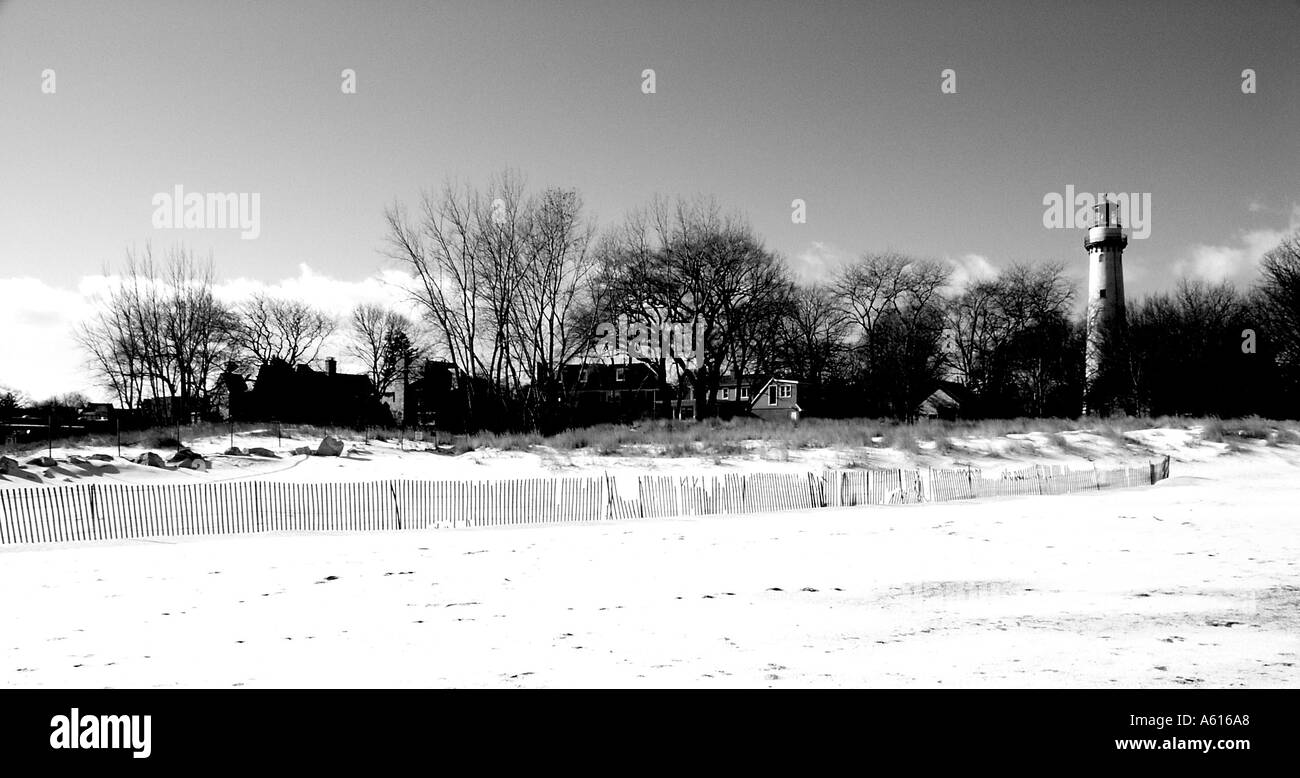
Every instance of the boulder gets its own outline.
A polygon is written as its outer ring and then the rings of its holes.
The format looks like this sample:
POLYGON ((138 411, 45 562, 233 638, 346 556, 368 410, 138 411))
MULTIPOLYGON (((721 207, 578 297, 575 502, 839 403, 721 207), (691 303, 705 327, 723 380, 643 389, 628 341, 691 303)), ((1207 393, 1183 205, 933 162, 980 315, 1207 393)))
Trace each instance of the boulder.
POLYGON ((151 467, 165 468, 166 464, 161 456, 151 451, 140 454, 134 461, 138 464, 145 465, 151 467))
POLYGON ((114 457, 110 455, 97 453, 90 455, 90 459, 101 461, 112 461, 114 457))
POLYGON ((342 441, 332 436, 326 436, 321 442, 315 452, 316 456, 332 456, 336 457, 341 456, 344 450, 344 445, 342 441))
POLYGON ((173 463, 182 462, 182 463, 197 458, 202 458, 202 455, 197 453, 190 449, 182 447, 169 461, 173 463))
POLYGON ((249 454, 242 449, 236 447, 230 447, 223 453, 227 456, 246 456, 249 454))
POLYGON ((29 461, 27 465, 39 467, 52 467, 57 466, 57 462, 54 458, 47 456, 35 458, 29 461))
POLYGON ((180 465, 182 467, 194 470, 205 471, 210 468, 210 463, 201 457, 184 460, 180 465))
POLYGON ((13 477, 40 483, 41 479, 39 475, 27 471, 22 467, 18 461, 8 457, 0 457, 0 476, 13 477))
POLYGON ((262 447, 249 448, 248 454, 252 456, 270 458, 279 458, 277 453, 262 447))
POLYGON ((306 446, 302 446, 294 449, 291 453, 296 456, 299 455, 304 455, 309 456, 314 453, 310 447, 306 446))

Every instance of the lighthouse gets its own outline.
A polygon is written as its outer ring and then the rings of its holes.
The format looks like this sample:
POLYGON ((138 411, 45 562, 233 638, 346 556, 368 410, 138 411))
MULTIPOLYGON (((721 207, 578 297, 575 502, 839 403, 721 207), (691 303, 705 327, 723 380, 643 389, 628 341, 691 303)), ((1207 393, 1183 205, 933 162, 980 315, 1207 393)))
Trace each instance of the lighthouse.
POLYGON ((1126 317, 1122 257, 1127 240, 1122 227, 1117 203, 1104 199, 1094 207, 1084 243, 1089 263, 1089 279, 1086 318, 1085 374, 1084 413, 1109 411, 1123 405, 1128 396, 1125 342, 1126 317))

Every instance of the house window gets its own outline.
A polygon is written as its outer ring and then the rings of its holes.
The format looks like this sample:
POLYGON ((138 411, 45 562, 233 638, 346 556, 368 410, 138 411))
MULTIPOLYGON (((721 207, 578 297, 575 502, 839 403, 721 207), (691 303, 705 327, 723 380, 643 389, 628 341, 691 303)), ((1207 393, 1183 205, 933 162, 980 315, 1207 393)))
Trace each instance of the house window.
POLYGON ((729 389, 723 388, 721 391, 721 399, 725 400, 729 399, 729 389))
POLYGON ((792 386, 788 384, 782 384, 779 388, 779 396, 782 398, 792 398, 792 386))
POLYGON ((581 368, 579 376, 579 382, 583 384, 588 383, 588 370, 585 368, 581 368))
POLYGON ((777 386, 774 384, 769 386, 768 391, 768 405, 777 405, 777 386))
POLYGON ((1100 299, 1104 299, 1106 296, 1106 290, 1104 289, 1100 289, 1099 291, 1099 295, 1100 299))
POLYGON ((741 387, 739 391, 739 399, 744 400, 749 399, 750 395, 750 390, 748 386, 744 387, 741 387))
POLYGON ((617 367, 616 370, 616 382, 623 382, 625 379, 625 367, 617 367))

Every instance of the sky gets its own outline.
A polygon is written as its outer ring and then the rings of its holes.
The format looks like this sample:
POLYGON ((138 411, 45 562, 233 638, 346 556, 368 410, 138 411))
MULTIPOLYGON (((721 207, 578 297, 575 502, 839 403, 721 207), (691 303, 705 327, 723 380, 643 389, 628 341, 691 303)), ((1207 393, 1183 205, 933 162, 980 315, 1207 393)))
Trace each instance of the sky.
POLYGON ((341 315, 359 301, 397 301, 398 270, 383 254, 385 207, 451 181, 480 186, 506 167, 520 170, 530 187, 576 187, 603 228, 658 195, 713 195, 725 209, 746 215, 759 235, 806 280, 864 252, 891 249, 952 261, 959 278, 985 276, 1012 262, 1064 262, 1081 286, 1086 272, 1081 229, 1045 226, 1045 198, 1068 191, 1150 196, 1145 238, 1131 240, 1125 255, 1126 288, 1133 297, 1171 288, 1183 276, 1249 284, 1260 256, 1300 222, 1300 1, 1180 2, 686 2, 443 2, 169 2, 0 0, 0 383, 38 398, 73 390, 98 393, 70 336, 130 247, 183 245, 214 260, 226 298, 257 289, 301 294, 341 315), (258 194, 258 235, 246 240, 238 229, 163 229, 155 226, 155 194, 186 191, 258 194), (805 201, 806 222, 791 220, 795 199, 805 201), (343 70, 355 72, 355 93, 343 91, 343 70), (654 93, 643 92, 645 69, 655 70, 654 93), (1254 71, 1253 93, 1242 92, 1246 69, 1254 71))

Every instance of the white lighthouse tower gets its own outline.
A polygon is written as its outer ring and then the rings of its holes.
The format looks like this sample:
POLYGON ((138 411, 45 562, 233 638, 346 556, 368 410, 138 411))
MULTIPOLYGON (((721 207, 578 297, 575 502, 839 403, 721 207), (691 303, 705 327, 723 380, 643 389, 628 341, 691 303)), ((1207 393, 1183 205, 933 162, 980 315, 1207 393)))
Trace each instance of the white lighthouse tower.
POLYGON ((1093 207, 1093 217, 1089 225, 1084 245, 1088 253, 1089 275, 1086 321, 1085 381, 1084 414, 1091 410, 1104 411, 1124 400, 1124 337, 1126 316, 1122 256, 1127 240, 1121 224, 1118 204, 1104 199, 1093 207))

